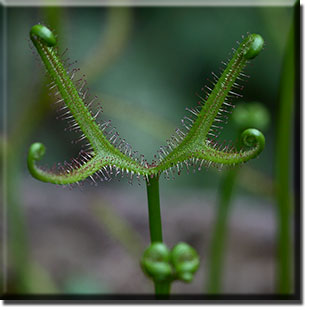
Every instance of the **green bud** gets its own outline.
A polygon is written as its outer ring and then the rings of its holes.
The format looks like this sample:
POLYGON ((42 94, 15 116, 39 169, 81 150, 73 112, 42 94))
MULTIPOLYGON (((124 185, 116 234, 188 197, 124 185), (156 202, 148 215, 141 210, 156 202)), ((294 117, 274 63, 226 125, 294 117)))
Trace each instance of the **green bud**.
POLYGON ((238 128, 242 130, 248 128, 256 128, 262 131, 266 130, 270 123, 270 116, 269 112, 266 107, 262 104, 258 102, 253 102, 251 103, 242 103, 238 105, 235 109, 232 114, 232 119, 235 124, 238 128))
POLYGON ((141 266, 144 272, 156 282, 161 282, 168 281, 171 279, 173 272, 172 268, 170 264, 170 252, 165 244, 159 242, 155 242, 150 245, 145 251, 142 258, 141 262, 141 266))
POLYGON ((171 252, 171 261, 175 269, 177 278, 185 282, 191 282, 193 278, 194 273, 196 272, 199 267, 199 257, 197 252, 192 247, 185 243, 181 242, 174 247, 171 252))

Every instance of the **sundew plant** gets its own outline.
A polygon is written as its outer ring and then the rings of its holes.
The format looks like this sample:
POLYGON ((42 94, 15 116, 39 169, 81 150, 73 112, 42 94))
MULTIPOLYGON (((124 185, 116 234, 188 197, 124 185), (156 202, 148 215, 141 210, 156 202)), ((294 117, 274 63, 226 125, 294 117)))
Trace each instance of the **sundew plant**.
POLYGON ((190 282, 199 267, 199 255, 188 243, 180 242, 170 250, 163 242, 159 198, 159 180, 162 175, 168 179, 174 178, 185 170, 189 171, 193 169, 202 170, 203 168, 216 167, 220 169, 227 166, 235 167, 257 157, 264 150, 265 140, 264 135, 256 128, 249 128, 243 131, 238 147, 221 141, 219 135, 224 126, 228 121, 233 108, 232 99, 240 96, 246 76, 243 71, 247 64, 255 58, 263 49, 264 41, 260 35, 254 33, 243 36, 229 61, 222 63, 225 67, 221 73, 215 74, 212 83, 204 87, 198 107, 187 109, 187 114, 182 121, 182 127, 176 129, 174 134, 167 141, 167 145, 160 147, 152 162, 148 162, 141 154, 136 151, 123 139, 109 120, 103 122, 99 121, 99 115, 104 114, 97 104, 97 97, 91 95, 84 77, 80 74, 78 69, 67 63, 57 47, 57 37, 49 28, 41 24, 37 24, 30 29, 30 37, 40 57, 51 80, 48 88, 55 93, 55 99, 61 118, 68 122, 68 130, 79 132, 81 137, 76 141, 84 143, 78 157, 50 168, 42 168, 39 162, 45 154, 45 146, 40 142, 35 142, 30 147, 27 161, 29 170, 33 177, 41 181, 61 185, 80 184, 88 178, 95 182, 104 182, 110 179, 126 177, 130 183, 146 183, 148 199, 149 223, 151 243, 142 256, 141 265, 143 270, 154 282, 156 295, 160 296, 169 294, 171 283, 176 280, 190 282))

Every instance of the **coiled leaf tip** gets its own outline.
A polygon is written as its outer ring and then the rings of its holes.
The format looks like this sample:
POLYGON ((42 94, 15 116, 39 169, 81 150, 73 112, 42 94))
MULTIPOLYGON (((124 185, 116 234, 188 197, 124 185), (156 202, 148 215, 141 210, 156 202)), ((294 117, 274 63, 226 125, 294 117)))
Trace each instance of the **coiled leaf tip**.
POLYGON ((248 147, 252 147, 256 145, 259 145, 259 153, 264 149, 265 143, 265 138, 263 134, 258 130, 253 128, 249 128, 244 131, 243 132, 241 136, 242 141, 244 145, 248 147))

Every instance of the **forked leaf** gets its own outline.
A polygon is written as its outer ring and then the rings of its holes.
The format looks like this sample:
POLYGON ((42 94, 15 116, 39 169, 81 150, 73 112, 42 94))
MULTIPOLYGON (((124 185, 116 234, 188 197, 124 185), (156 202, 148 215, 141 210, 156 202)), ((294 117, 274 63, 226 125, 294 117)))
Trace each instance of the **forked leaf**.
POLYGON ((81 181, 89 177, 93 179, 96 176, 107 180, 111 175, 126 174, 131 182, 134 175, 147 179, 165 172, 167 173, 175 166, 179 172, 183 165, 193 164, 208 167, 213 164, 218 165, 236 165, 247 161, 255 157, 263 150, 265 142, 263 134, 255 129, 246 129, 242 135, 242 140, 248 149, 237 151, 227 146, 221 147, 214 141, 213 136, 222 128, 221 123, 225 122, 227 118, 225 114, 230 104, 225 101, 230 95, 237 95, 233 90, 237 79, 248 62, 259 54, 262 49, 264 42, 261 36, 257 34, 251 34, 246 37, 235 52, 222 74, 217 80, 212 90, 203 101, 200 108, 189 110, 196 118, 185 117, 183 121, 186 131, 177 130, 175 135, 170 139, 167 147, 162 147, 159 152, 159 159, 150 165, 145 161, 143 155, 139 157, 124 140, 120 139, 118 134, 108 121, 102 125, 98 124, 96 119, 99 111, 94 115, 90 109, 91 103, 85 102, 89 91, 85 87, 86 83, 83 79, 73 82, 77 69, 67 70, 61 61, 56 47, 57 43, 55 36, 48 28, 42 25, 34 25, 30 32, 31 39, 39 54, 52 81, 52 88, 56 88, 56 94, 60 96, 59 102, 63 102, 65 111, 65 118, 69 120, 71 128, 82 132, 81 140, 84 139, 88 140, 90 149, 82 155, 80 160, 75 160, 62 166, 55 171, 47 171, 36 166, 36 162, 41 159, 45 152, 45 147, 40 143, 35 143, 29 148, 28 163, 29 170, 34 177, 42 181, 58 184, 69 184, 81 181), (111 129, 108 133, 107 128, 111 129))

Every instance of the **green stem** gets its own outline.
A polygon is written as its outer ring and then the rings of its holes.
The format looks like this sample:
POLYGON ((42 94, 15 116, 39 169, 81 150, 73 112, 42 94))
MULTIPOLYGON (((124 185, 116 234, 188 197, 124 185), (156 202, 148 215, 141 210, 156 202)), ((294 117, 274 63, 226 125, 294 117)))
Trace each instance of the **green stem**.
POLYGON ((161 217, 160 210, 159 185, 159 178, 158 176, 149 179, 149 185, 147 182, 147 189, 148 205, 149 219, 149 223, 150 235, 151 243, 158 242, 163 242, 162 233, 161 217))
POLYGON ((209 273, 207 288, 208 293, 213 294, 220 293, 221 285, 222 270, 224 254, 227 233, 229 210, 230 212, 230 206, 237 173, 239 169, 231 169, 223 176, 220 187, 220 191, 217 217, 213 234, 211 242, 210 259, 208 271, 209 273))
POLYGON ((291 159, 292 127, 293 123, 292 118, 294 106, 295 80, 295 67, 294 27, 294 23, 291 28, 287 44, 287 48, 283 63, 282 78, 280 86, 280 96, 278 112, 279 117, 277 127, 276 144, 275 167, 276 189, 278 230, 277 233, 277 279, 276 288, 278 293, 285 294, 291 293, 292 285, 291 286, 292 259, 291 220, 292 202, 290 194, 291 190, 290 181, 291 159))
MULTIPOLYGON (((7 212, 8 228, 8 247, 9 279, 13 279, 12 283, 8 283, 7 293, 31 293, 35 291, 31 288, 34 277, 32 273, 34 264, 30 258, 30 253, 27 226, 25 222, 25 216, 21 199, 19 195, 22 177, 20 173, 24 170, 21 159, 24 155, 25 144, 28 143, 29 137, 36 129, 40 122, 48 112, 50 101, 50 96, 48 96, 46 89, 42 87, 37 97, 28 102, 24 102, 26 107, 22 112, 14 116, 16 119, 15 125, 9 133, 7 148, 7 177, 6 181, 7 191, 7 204, 8 208, 7 212)), ((44 12, 46 21, 55 28, 59 30, 62 10, 49 7, 44 12)), ((43 289, 45 289, 44 285, 40 284, 43 289)), ((42 84, 46 84, 45 79, 42 84)), ((20 101, 24 100, 21 96, 20 101)))
MULTIPOLYGON (((20 204, 19 195, 16 195, 16 189, 20 186, 19 182, 21 166, 19 159, 17 155, 22 154, 19 152, 13 152, 18 149, 11 149, 9 146, 7 156, 7 161, 8 165, 7 169, 8 173, 7 176, 7 202, 8 208, 7 212, 8 228, 8 233, 9 237, 8 242, 8 259, 10 268, 13 270, 14 280, 13 287, 9 288, 10 292, 13 288, 13 292, 22 293, 28 293, 30 285, 27 273, 31 264, 28 237, 28 233, 24 217, 24 211, 20 204)), ((11 278, 11 273, 9 275, 11 278)))
MULTIPOLYGON (((162 233, 161 217, 160 210, 159 186, 159 176, 155 176, 149 179, 149 182, 146 183, 147 190, 148 204, 149 221, 150 237, 151 243, 158 242, 163 242, 162 233)), ((156 296, 160 298, 160 295, 168 295, 170 291, 170 282, 154 282, 156 296)))
POLYGON ((169 295, 170 291, 170 286, 171 286, 170 282, 162 282, 160 283, 154 283, 155 287, 155 293, 160 300, 160 297, 164 295, 169 295))

